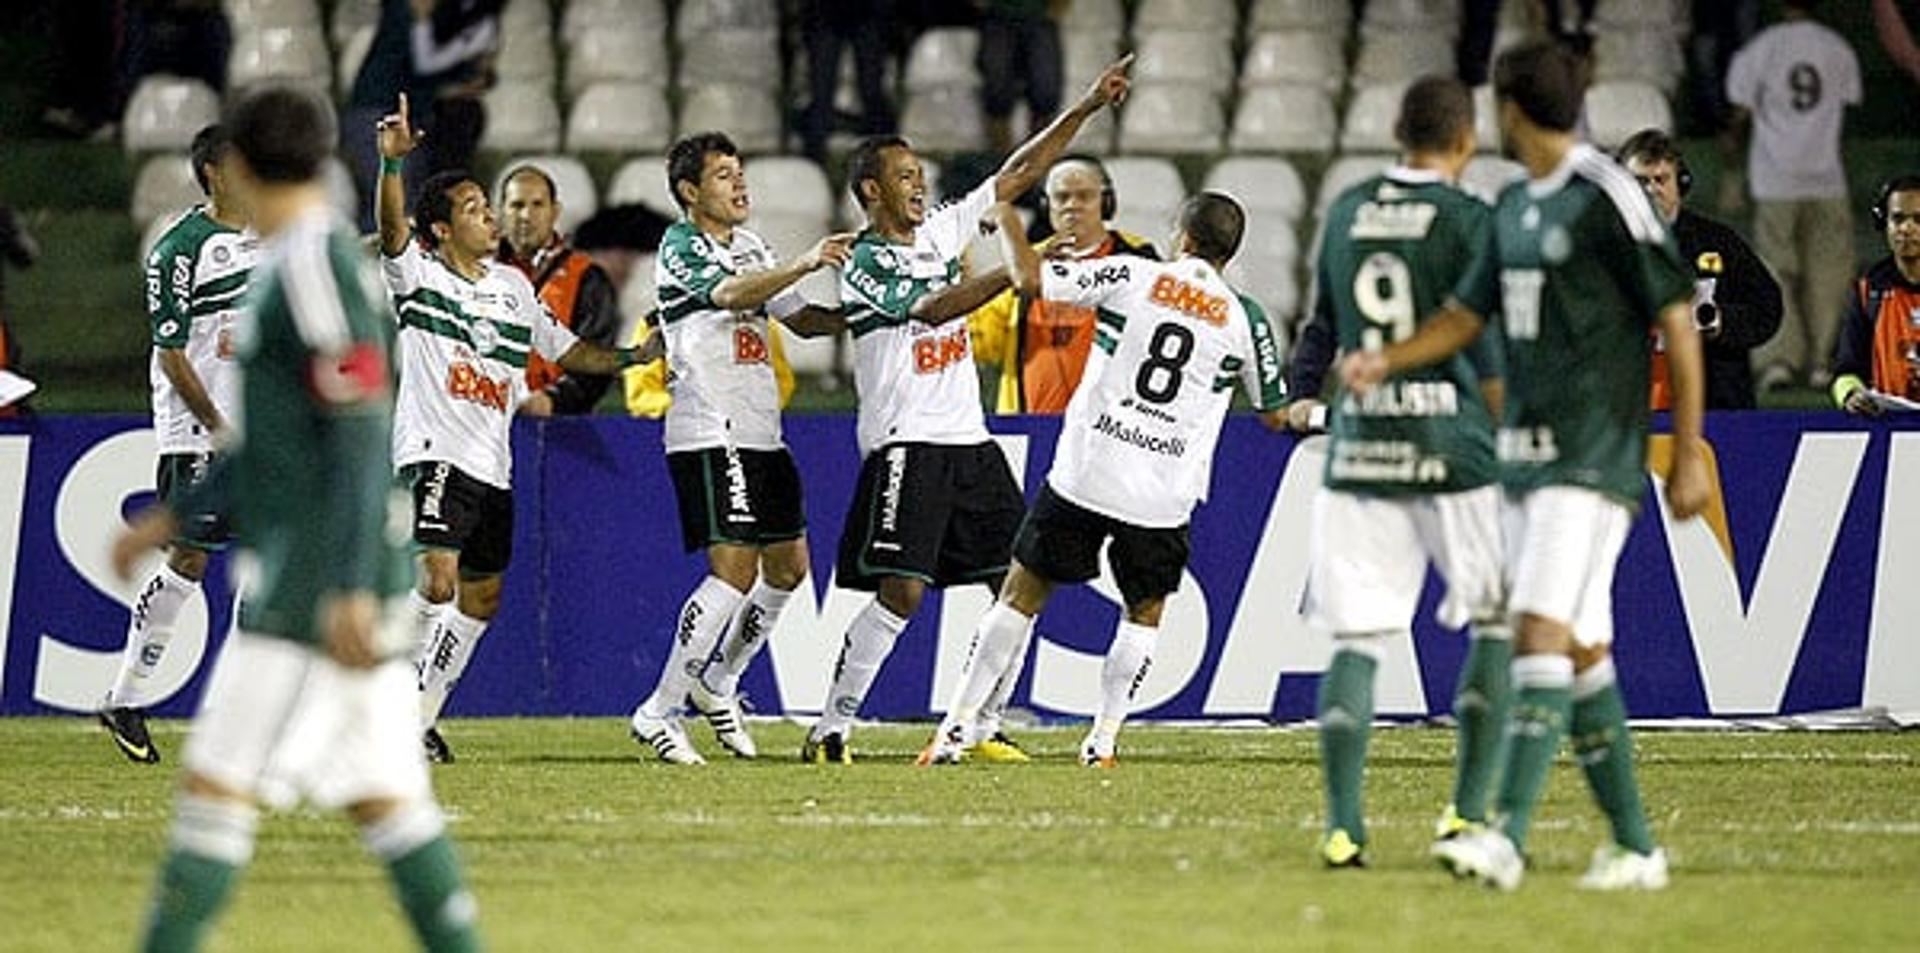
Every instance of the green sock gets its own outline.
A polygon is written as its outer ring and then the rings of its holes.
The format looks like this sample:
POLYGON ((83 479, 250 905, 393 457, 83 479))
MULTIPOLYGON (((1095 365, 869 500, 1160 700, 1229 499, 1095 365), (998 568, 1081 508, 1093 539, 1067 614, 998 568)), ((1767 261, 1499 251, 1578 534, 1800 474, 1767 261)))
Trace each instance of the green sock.
POLYGON ((232 864, 188 852, 176 847, 170 851, 164 862, 142 949, 151 953, 174 953, 198 949, 203 931, 222 906, 230 890, 239 868, 232 864))
POLYGON ((1453 802, 1459 817, 1476 822, 1485 822, 1487 796, 1504 749, 1506 723, 1512 695, 1510 686, 1511 638, 1473 637, 1457 685, 1453 709, 1457 724, 1457 771, 1453 802))
POLYGON ((1571 731, 1574 748, 1596 800, 1609 818, 1616 844, 1641 854, 1651 853, 1654 846, 1643 809, 1635 775, 1632 739, 1626 721, 1626 713, 1617 681, 1572 703, 1571 731))
POLYGON ((466 953, 480 948, 475 922, 475 905, 464 886, 458 861, 450 841, 443 834, 388 862, 391 876, 401 904, 424 948, 431 953, 466 953))
POLYGON ((1551 770, 1568 720, 1571 701, 1571 686, 1545 687, 1526 685, 1519 689, 1512 709, 1508 732, 1506 768, 1498 794, 1497 807, 1501 828, 1517 847, 1523 848, 1534 808, 1551 770))
POLYGON ((1328 809, 1328 830, 1344 830, 1358 845, 1366 842, 1362 801, 1365 762, 1373 710, 1373 678, 1378 663, 1367 655, 1339 648, 1320 681, 1317 706, 1322 761, 1328 809))

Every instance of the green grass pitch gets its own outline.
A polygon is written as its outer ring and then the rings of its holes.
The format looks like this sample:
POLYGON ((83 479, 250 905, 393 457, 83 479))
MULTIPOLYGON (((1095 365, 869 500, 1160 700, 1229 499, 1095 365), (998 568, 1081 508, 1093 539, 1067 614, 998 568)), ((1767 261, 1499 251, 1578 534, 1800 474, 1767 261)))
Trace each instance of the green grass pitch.
MULTIPOLYGON (((1641 775, 1656 834, 1675 856, 1674 886, 1659 895, 1585 895, 1572 885, 1606 830, 1575 767, 1564 757, 1538 817, 1531 874, 1516 894, 1504 896, 1452 881, 1426 860, 1427 837, 1450 784, 1452 734, 1424 728, 1376 732, 1370 778, 1371 870, 1324 872, 1311 854, 1321 815, 1316 740, 1309 731, 1134 728, 1123 736, 1120 767, 1102 773, 1073 764, 1078 729, 1023 731, 1040 760, 1027 766, 911 767, 928 726, 870 727, 855 735, 860 762, 849 768, 795 764, 800 728, 780 722, 754 726, 766 758, 680 770, 642 759, 618 720, 453 721, 445 728, 461 762, 434 771, 495 950, 910 950, 1839 950, 1920 949, 1920 734, 1640 733, 1641 775)), ((138 930, 165 835, 183 723, 159 723, 155 734, 170 759, 155 769, 125 763, 98 729, 79 719, 0 720, 0 951, 128 950, 138 930)), ((208 946, 213 951, 407 950, 411 943, 379 869, 336 816, 303 811, 265 818, 255 860, 208 946)), ((692 727, 700 747, 716 752, 702 726, 692 727)))

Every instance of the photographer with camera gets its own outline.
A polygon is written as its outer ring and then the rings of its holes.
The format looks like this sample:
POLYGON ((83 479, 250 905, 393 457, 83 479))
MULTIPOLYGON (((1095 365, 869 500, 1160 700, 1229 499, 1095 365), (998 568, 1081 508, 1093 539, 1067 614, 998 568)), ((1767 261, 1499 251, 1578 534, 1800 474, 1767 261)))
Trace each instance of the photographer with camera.
MULTIPOLYGON (((1654 207, 1672 229, 1683 259, 1691 265, 1695 275, 1694 315, 1702 339, 1706 379, 1705 405, 1709 409, 1752 409, 1755 405, 1755 389, 1749 352, 1774 336, 1782 321, 1781 289, 1766 265, 1731 227, 1683 207, 1682 202, 1692 184, 1691 171, 1667 134, 1654 128, 1633 134, 1620 148, 1617 158, 1647 191, 1654 207)), ((1670 397, 1664 351, 1656 344, 1651 390, 1652 407, 1657 410, 1667 409, 1670 397)))

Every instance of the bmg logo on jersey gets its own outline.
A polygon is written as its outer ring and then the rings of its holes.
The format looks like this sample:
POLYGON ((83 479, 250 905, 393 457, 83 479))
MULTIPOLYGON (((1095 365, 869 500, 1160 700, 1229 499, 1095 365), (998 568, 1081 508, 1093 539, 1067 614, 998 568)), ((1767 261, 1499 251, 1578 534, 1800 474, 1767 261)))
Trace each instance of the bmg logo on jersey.
POLYGON ((734 329, 734 363, 742 365, 763 364, 770 362, 770 352, 765 340, 754 327, 742 325, 734 329))
POLYGON ((955 364, 967 361, 969 357, 969 331, 962 322, 957 329, 943 335, 923 337, 913 342, 913 360, 916 373, 925 374, 937 374, 955 364))
POLYGON ((472 402, 502 413, 507 412, 512 383, 512 378, 491 379, 485 376, 472 364, 462 361, 456 361, 449 366, 447 389, 450 396, 456 399, 472 402))
POLYGON ((1213 325, 1222 326, 1227 322, 1228 304, 1224 297, 1210 294, 1200 287, 1181 280, 1169 274, 1163 274, 1155 280, 1150 290, 1150 300, 1161 306, 1184 313, 1213 325))

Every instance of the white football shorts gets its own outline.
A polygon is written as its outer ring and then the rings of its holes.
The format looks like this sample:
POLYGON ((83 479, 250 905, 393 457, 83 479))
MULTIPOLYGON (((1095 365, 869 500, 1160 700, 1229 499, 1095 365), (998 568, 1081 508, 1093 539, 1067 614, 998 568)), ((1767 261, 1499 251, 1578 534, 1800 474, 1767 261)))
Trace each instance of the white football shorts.
POLYGON ((1510 610, 1515 618, 1526 612, 1570 626, 1577 644, 1586 648, 1612 644, 1611 589, 1616 566, 1633 519, 1628 507, 1593 490, 1569 486, 1550 486, 1508 499, 1503 518, 1510 570, 1510 610))
POLYGON ((1454 630, 1470 622, 1505 621, 1503 542, 1500 529, 1501 491, 1492 485, 1458 493, 1397 497, 1376 497, 1322 488, 1315 496, 1311 538, 1310 623, 1337 634, 1357 634, 1406 630, 1411 626, 1430 559, 1447 585, 1446 595, 1435 615, 1443 626, 1454 630))

